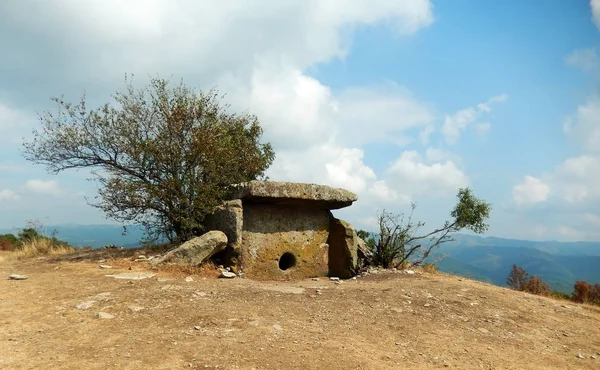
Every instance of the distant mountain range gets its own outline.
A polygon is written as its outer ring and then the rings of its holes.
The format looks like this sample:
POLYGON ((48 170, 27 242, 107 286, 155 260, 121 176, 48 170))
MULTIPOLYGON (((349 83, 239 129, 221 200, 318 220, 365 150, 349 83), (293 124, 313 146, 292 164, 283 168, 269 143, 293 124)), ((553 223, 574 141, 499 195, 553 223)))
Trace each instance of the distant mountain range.
POLYGON ((585 280, 591 283, 600 283, 600 242, 562 242, 550 241, 542 242, 485 237, 459 234, 455 236, 456 241, 444 244, 436 251, 432 259, 444 257, 437 265, 441 271, 468 277, 502 286, 506 285, 506 279, 513 264, 520 266, 526 270, 531 275, 536 275, 548 283, 552 289, 568 293, 572 292, 575 281, 580 280, 585 280))
MULTIPOLYGON (((585 280, 591 283, 600 283, 600 242, 567 242, 547 241, 543 242, 485 237, 461 234, 455 235, 456 241, 444 244, 432 254, 432 260, 444 257, 437 264, 440 271, 467 277, 501 286, 505 285, 507 276, 513 264, 517 264, 533 275, 540 277, 550 285, 552 289, 570 293, 576 280, 585 280)), ((77 246, 90 246, 97 248, 110 244, 128 247, 137 247, 144 233, 141 227, 128 227, 127 234, 122 235, 123 227, 116 225, 60 225, 46 228, 47 234, 56 229, 58 238, 77 246)), ((0 229, 0 234, 9 233, 17 234, 16 230, 0 229)))

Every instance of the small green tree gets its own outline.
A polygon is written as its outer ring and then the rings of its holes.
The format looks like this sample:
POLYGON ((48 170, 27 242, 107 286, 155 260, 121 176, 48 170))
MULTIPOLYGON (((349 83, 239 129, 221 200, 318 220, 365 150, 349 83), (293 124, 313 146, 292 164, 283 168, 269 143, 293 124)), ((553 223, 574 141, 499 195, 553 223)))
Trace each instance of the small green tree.
POLYGON ((203 221, 228 195, 231 185, 264 177, 264 173, 275 157, 270 143, 261 143, 262 129, 257 118, 249 114, 233 114, 228 112, 228 106, 221 104, 219 94, 214 90, 204 93, 197 93, 182 83, 172 88, 166 80, 154 78, 146 88, 137 91, 126 77, 126 90, 115 93, 113 103, 107 103, 95 109, 88 109, 85 94, 77 105, 61 98, 52 99, 57 103, 58 112, 47 112, 41 116, 42 129, 33 131, 33 139, 24 143, 24 157, 35 163, 45 165, 48 171, 54 174, 70 169, 90 168, 99 186, 99 194, 91 205, 100 209, 109 217, 125 224, 140 224, 145 226, 148 238, 155 239, 165 236, 171 241, 186 240, 203 232, 203 221))
POLYGON ((385 209, 378 215, 379 227, 379 239, 375 245, 374 260, 375 264, 388 268, 392 266, 394 262, 400 265, 407 263, 413 266, 421 265, 430 255, 433 249, 444 243, 453 241, 451 234, 467 228, 476 233, 480 234, 486 231, 488 226, 485 222, 489 217, 492 205, 475 197, 470 188, 460 188, 457 195, 458 201, 451 213, 452 220, 446 222, 443 226, 428 233, 420 234, 419 230, 426 224, 422 222, 413 222, 413 214, 416 207, 415 203, 411 203, 411 211, 406 220, 404 214, 396 215, 389 213, 385 209), (422 246, 428 241, 428 246, 422 246))

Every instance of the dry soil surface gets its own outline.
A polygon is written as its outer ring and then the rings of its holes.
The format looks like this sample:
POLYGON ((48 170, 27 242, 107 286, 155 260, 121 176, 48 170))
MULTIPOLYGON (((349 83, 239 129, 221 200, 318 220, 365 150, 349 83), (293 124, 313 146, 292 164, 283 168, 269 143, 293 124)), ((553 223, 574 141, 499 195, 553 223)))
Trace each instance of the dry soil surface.
POLYGON ((93 262, 59 262, 51 260, 16 261, 0 254, 0 369, 395 369, 447 368, 522 369, 600 369, 600 312, 598 308, 521 293, 461 278, 439 274, 379 273, 337 284, 325 278, 283 283, 196 276, 161 273, 143 280, 120 280, 105 276, 114 273, 150 271, 146 263, 135 263, 131 270, 116 261, 107 262, 124 268, 102 269, 93 262), (15 273, 28 275, 28 280, 9 280, 8 276, 15 273))

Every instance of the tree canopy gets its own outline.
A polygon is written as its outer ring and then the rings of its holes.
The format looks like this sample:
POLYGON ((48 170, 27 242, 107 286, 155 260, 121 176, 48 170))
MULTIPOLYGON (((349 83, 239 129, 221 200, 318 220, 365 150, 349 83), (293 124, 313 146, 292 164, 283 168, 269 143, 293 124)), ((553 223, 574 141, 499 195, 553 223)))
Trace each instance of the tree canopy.
POLYGON ((142 224, 150 238, 166 237, 172 241, 182 241, 202 233, 204 218, 227 197, 232 184, 263 178, 275 155, 270 144, 261 142, 262 129, 257 117, 248 113, 236 114, 228 112, 229 106, 223 104, 217 90, 197 92, 182 83, 172 87, 165 79, 153 78, 144 89, 135 89, 131 80, 126 78, 125 89, 114 94, 113 101, 94 109, 88 109, 85 93, 77 104, 66 101, 63 97, 51 99, 57 104, 57 111, 46 111, 39 117, 43 128, 33 131, 33 139, 23 143, 25 158, 37 164, 45 165, 50 173, 55 174, 69 169, 90 168, 99 186, 98 195, 89 204, 102 210, 107 216, 124 224, 142 224))

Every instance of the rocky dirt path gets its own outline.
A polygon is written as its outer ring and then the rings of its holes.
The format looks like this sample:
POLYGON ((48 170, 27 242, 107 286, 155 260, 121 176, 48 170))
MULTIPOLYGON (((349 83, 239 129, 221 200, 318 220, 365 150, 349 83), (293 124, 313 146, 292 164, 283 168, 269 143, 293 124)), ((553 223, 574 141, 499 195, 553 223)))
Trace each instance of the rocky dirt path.
POLYGON ((380 274, 336 284, 324 278, 293 283, 260 282, 243 279, 218 279, 210 277, 159 274, 143 280, 113 279, 104 275, 140 271, 105 270, 92 263, 50 263, 44 260, 16 262, 4 257, 0 262, 0 369, 357 369, 446 368, 469 369, 600 369, 600 309, 553 300, 441 274, 380 274), (28 280, 7 280, 12 273, 27 274, 28 280))

